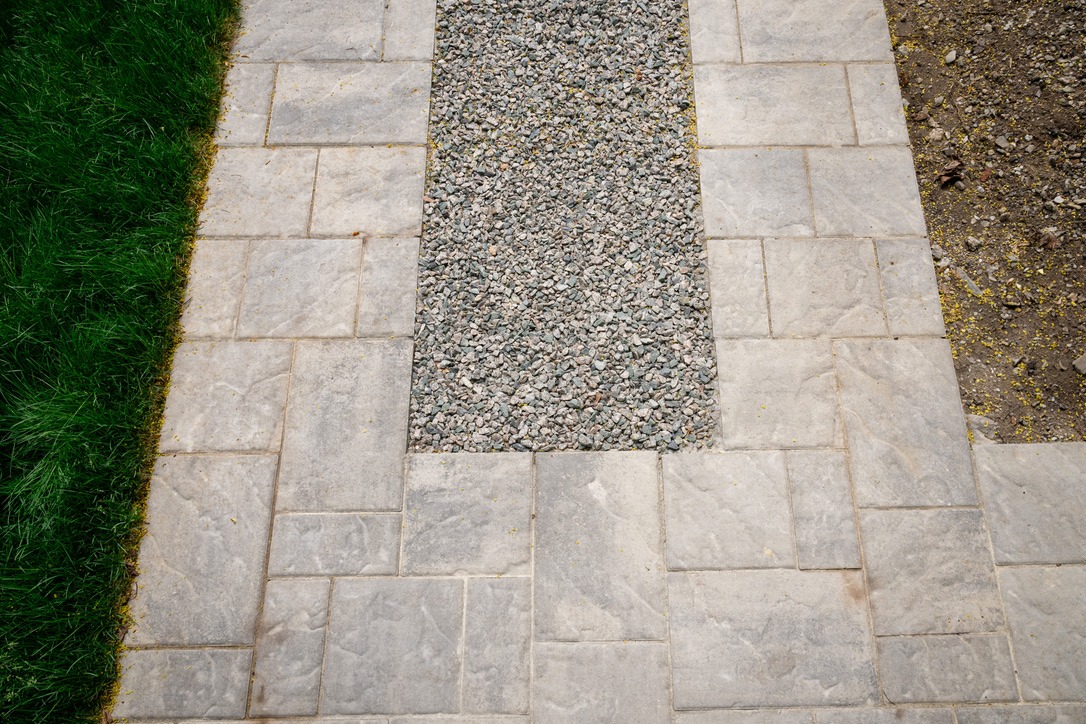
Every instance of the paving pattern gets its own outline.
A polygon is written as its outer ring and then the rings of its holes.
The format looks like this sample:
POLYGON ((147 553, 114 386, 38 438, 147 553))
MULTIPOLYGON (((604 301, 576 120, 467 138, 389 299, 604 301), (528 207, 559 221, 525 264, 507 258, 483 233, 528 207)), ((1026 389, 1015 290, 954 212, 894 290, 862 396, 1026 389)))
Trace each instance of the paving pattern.
POLYGON ((714 450, 671 454, 648 451, 407 453, 416 271, 423 210, 427 101, 436 7, 422 0, 338 3, 249 0, 227 97, 167 407, 115 717, 131 721, 486 722, 1071 723, 1086 721, 1086 443, 970 446, 942 321, 882 7, 876 0, 691 0, 689 5, 703 204, 722 425, 714 450))

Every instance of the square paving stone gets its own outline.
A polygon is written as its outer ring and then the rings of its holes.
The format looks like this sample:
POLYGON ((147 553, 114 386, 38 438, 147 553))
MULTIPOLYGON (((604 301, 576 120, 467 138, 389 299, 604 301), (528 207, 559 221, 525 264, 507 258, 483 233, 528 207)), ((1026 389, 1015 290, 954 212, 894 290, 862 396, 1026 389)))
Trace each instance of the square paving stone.
POLYGON ((1083 493, 1086 476, 1086 444, 1081 443, 978 446, 974 451, 997 564, 1024 563, 1069 563, 1086 561, 1086 498, 1083 493))
POLYGON ((846 459, 844 452, 824 451, 788 451, 787 459, 799 568, 810 569, 860 568, 860 559, 846 459))
POLYGON ((498 453, 486 454, 458 453, 410 455, 407 460, 406 507, 404 513, 403 573, 410 575, 519 574, 529 572, 531 539, 532 461, 529 453, 498 453))
POLYGON ((356 232, 368 235, 400 236, 419 235, 421 231, 426 150, 422 147, 397 147, 393 148, 326 148, 321 150, 314 200, 312 229, 315 234, 330 236, 349 236, 356 232))
POLYGON ((808 145, 838 145, 855 143, 855 139, 844 68, 836 65, 697 65, 694 72, 697 105, 699 144, 706 146, 808 145))
POLYGON ((675 708, 752 707, 860 704, 874 704, 878 696, 863 580, 859 571, 805 572, 789 570, 670 573, 671 640, 675 708))
POLYGON ((664 562, 662 553, 656 454, 649 452, 540 454, 536 458, 537 495, 535 537, 535 635, 537 640, 596 640, 663 639, 666 634, 664 562))
POLYGON ((922 236, 926 234, 926 225, 916 179, 911 150, 907 147, 815 148, 809 151, 810 178, 816 228, 819 236, 860 236, 905 235, 922 236))
POLYGON ((713 237, 813 236, 813 229, 803 154, 800 150, 782 149, 708 149, 699 151, 699 155, 706 235, 713 237))
POLYGON ((129 605, 133 626, 128 636, 128 645, 211 645, 252 644, 259 605, 276 465, 275 456, 163 456, 158 459, 150 485, 147 509, 148 531, 141 541, 139 558, 141 569, 138 592, 129 605))
POLYGON ((1082 700, 1086 695, 1086 568, 1079 566, 1047 567, 999 568, 999 575, 1024 700, 1082 700))
POLYGON ((688 6, 689 14, 691 55, 694 63, 741 62, 741 53, 735 4, 734 0, 690 0, 688 6))
POLYGON ((907 708, 888 707, 875 709, 864 709, 860 708, 817 710, 817 724, 953 724, 954 716, 950 708, 907 708))
POLYGON ((877 635, 980 632, 995 630, 1004 624, 981 512, 977 510, 860 510, 860 523, 874 625, 877 635))
POLYGON ((605 721, 649 723, 669 721, 667 648, 664 643, 644 642, 617 642, 613 643, 540 643, 535 645, 534 722, 589 723, 605 721))
POLYGON ((849 65, 847 69, 853 109, 855 117, 859 145, 885 145, 908 144, 909 140, 895 65, 891 63, 849 65))
POLYGON ((938 289, 929 243, 925 238, 913 239, 881 239, 876 242, 886 314, 891 335, 921 335, 943 337, 945 333, 938 289))
POLYGON ((407 439, 408 404, 412 350, 411 340, 356 340, 298 343, 280 469, 277 508, 286 511, 366 511, 399 510, 402 504, 403 462, 407 439))
POLYGON ((327 514, 300 513, 276 515, 269 557, 269 575, 395 575, 398 569, 402 517, 398 514, 331 513, 327 514))
POLYGON ((247 236, 300 237, 305 235, 313 192, 317 153, 314 149, 287 148, 279 149, 240 147, 219 149, 208 179, 208 190, 200 221, 200 233, 204 236, 247 236))
POLYGON ((250 714, 255 716, 278 715, 311 715, 317 713, 330 583, 327 579, 273 579, 268 582, 255 660, 250 714))
POLYGON ((436 0, 388 0, 384 35, 383 54, 383 61, 397 61, 412 60, 432 62, 434 52, 436 13, 436 0))
POLYGON ((117 700, 111 715, 117 720, 145 718, 190 717, 216 719, 242 718, 245 713, 252 649, 155 649, 151 650, 129 650, 124 653, 121 663, 121 678, 117 700))
POLYGON ((814 724, 814 715, 808 711, 798 710, 755 710, 745 709, 732 711, 726 710, 710 710, 678 712, 674 720, 678 724, 814 724))
POLYGON ((361 255, 360 240, 313 240, 259 240, 253 242, 248 264, 246 280, 238 321, 238 335, 242 337, 322 337, 351 336, 353 332, 361 255))
POLYGON ((253 60, 357 60, 380 60, 381 36, 385 4, 379 0, 358 0, 351 2, 322 2, 318 0, 245 0, 241 28, 233 52, 253 60))
POLYGON ((524 713, 528 712, 531 626, 531 581, 527 578, 506 578, 502 579, 472 579, 468 581, 464 655, 463 710, 473 712, 506 713, 524 713))
POLYGON ((783 453, 775 451, 668 455, 662 458, 668 569, 673 570, 708 569, 765 568, 794 566, 794 559, 786 473, 783 453))
POLYGON ((216 131, 216 143, 221 146, 234 146, 238 145, 259 146, 264 143, 276 71, 275 63, 236 63, 228 70, 222 102, 222 109, 216 131))
POLYGON ((233 451, 276 450, 279 446, 291 359, 291 343, 283 341, 218 341, 181 343, 175 354, 171 374, 171 386, 165 409, 160 440, 160 451, 167 452, 233 451))
POLYGON ((738 0, 739 21, 745 62, 879 60, 892 61, 891 44, 884 8, 880 0, 738 0))
POLYGON ((182 326, 187 337, 229 337, 233 335, 243 284, 249 242, 234 240, 196 240, 186 290, 186 297, 182 318, 182 326))
POLYGON ((1004 634, 994 635, 971 634, 967 635, 882 637, 877 640, 882 686, 887 699, 892 703, 1013 701, 1017 699, 1017 688, 1008 640, 1004 634))
POLYGON ((958 724, 991 724, 995 722, 1002 724, 1080 724, 1086 720, 1086 704, 1063 704, 1059 705, 1034 705, 970 707, 960 707, 956 709, 958 724))
POLYGON ((871 241, 844 239, 795 240, 771 239, 764 242, 767 286, 774 335, 794 337, 829 336, 835 337, 886 335, 887 329, 883 313, 874 247, 871 241))
POLYGON ((842 408, 851 455, 850 460, 856 497, 859 507, 883 507, 976 505, 976 491, 969 454, 968 440, 949 343, 938 339, 904 339, 836 342, 835 347, 842 408))
POLYGON ((718 338, 769 337, 769 327, 761 244, 755 240, 708 240, 708 264, 711 294, 713 333, 718 338))
POLYGON ((367 238, 364 248, 358 313, 357 332, 358 336, 411 336, 414 332, 418 266, 419 238, 367 238))
POLYGON ((837 441, 837 402, 832 358, 828 341, 808 340, 718 340, 716 345, 723 433, 722 442, 725 447, 757 448, 830 447, 837 441))
POLYGON ((351 144, 426 143, 431 70, 429 63, 299 63, 280 66, 268 135, 270 144, 307 144, 324 143, 351 144))
POLYGON ((322 700, 322 714, 426 714, 458 711, 461 669, 464 581, 452 579, 396 579, 340 579, 335 582, 332 596, 322 700))

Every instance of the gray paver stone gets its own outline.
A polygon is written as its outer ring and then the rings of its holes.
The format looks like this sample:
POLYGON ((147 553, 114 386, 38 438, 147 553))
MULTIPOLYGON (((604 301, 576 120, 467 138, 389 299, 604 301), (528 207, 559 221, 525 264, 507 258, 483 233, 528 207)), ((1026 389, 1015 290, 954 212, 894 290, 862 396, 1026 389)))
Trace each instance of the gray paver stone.
POLYGON ((287 148, 274 149, 255 147, 220 148, 208 179, 207 199, 201 212, 200 235, 234 237, 242 236, 297 237, 305 236, 313 190, 317 153, 315 149, 287 148))
POLYGON ((1054 706, 1044 705, 1033 705, 986 707, 960 707, 956 710, 958 724, 990 724, 995 721, 1004 724, 1080 724, 1086 720, 1086 704, 1063 704, 1054 706))
POLYGON ((325 148, 321 150, 314 199, 312 229, 314 234, 349 236, 356 232, 369 235, 402 236, 421 234, 424 175, 426 153, 424 147, 404 147, 382 148, 360 147, 356 148, 325 148))
POLYGON ((816 713, 817 724, 953 724, 953 714, 951 708, 891 708, 866 709, 854 708, 850 709, 824 710, 820 709, 816 713))
POLYGON ((861 236, 904 235, 923 236, 927 232, 910 149, 901 146, 872 147, 812 148, 808 153, 816 230, 820 236, 861 236))
POLYGON ((411 340, 355 340, 298 343, 282 455, 277 506, 281 510, 346 511, 398 510, 402 506, 403 456, 406 448, 411 352, 411 340))
POLYGON ((849 65, 847 70, 859 144, 868 145, 908 144, 909 140, 895 64, 869 64, 849 65))
POLYGON ((860 560, 845 453, 833 451, 788 451, 787 460, 799 567, 805 569, 860 568, 860 560))
POLYGON ((233 335, 243 283, 249 242, 234 240, 197 240, 190 266, 186 291, 186 299, 182 316, 182 326, 187 337, 229 337, 233 335))
POLYGON ((330 582, 326 579, 273 579, 268 582, 255 660, 250 714, 257 716, 274 715, 311 715, 317 713, 318 700, 330 582))
POLYGON ((696 708, 868 704, 877 702, 877 688, 862 576, 856 571, 808 572, 789 570, 670 573, 670 591, 674 705, 678 709, 696 708))
POLYGON ((464 653, 463 710, 473 712, 504 713, 524 713, 528 712, 531 626, 531 581, 527 578, 507 578, 503 579, 471 579, 468 583, 464 653))
POLYGON ((705 710, 699 711, 678 712, 675 721, 679 724, 813 724, 814 720, 812 713, 801 710, 705 710))
POLYGON ((402 520, 401 515, 342 513, 320 514, 303 513, 299 514, 281 514, 276 516, 269 557, 269 575, 393 575, 397 572, 402 520))
POLYGON ((171 375, 171 387, 164 414, 160 443, 161 452, 241 451, 275 450, 279 447, 291 357, 291 343, 283 341, 217 341, 181 343, 175 353, 171 375))
POLYGON ((418 265, 419 238, 375 238, 367 240, 364 247, 358 312, 357 335, 362 336, 411 336, 414 331, 418 265))
POLYGON ((1012 701, 1017 699, 1017 687, 1007 637, 1003 635, 957 635, 885 637, 877 639, 881 678, 884 693, 891 703, 1012 701))
POLYGON ((454 712, 458 709, 463 615, 463 581, 451 579, 342 579, 335 582, 332 596, 322 700, 322 714, 382 713, 411 714, 454 712))
POLYGON ((745 62, 876 60, 892 60, 891 45, 885 13, 880 0, 738 0, 738 12, 745 62))
POLYGON ((769 337, 769 325, 761 245, 757 240, 709 240, 708 245, 708 265, 711 295, 713 334, 718 338, 769 337))
POLYGON ((690 41, 693 63, 740 62, 741 54, 736 12, 734 0, 692 0, 688 3, 690 30, 690 41))
POLYGON ((708 149, 699 152, 699 158, 706 234, 711 237, 811 236, 813 231, 803 152, 791 149, 708 149))
POLYGON ((891 335, 921 335, 943 337, 945 333, 937 282, 928 241, 924 239, 883 239, 876 242, 886 314, 891 335))
POLYGON ((562 724, 608 722, 635 722, 647 724, 669 721, 667 682, 667 650, 665 644, 652 642, 616 642, 612 643, 540 643, 535 645, 534 721, 541 723, 558 722, 562 724))
POLYGON ((662 457, 668 569, 686 569, 774 568, 794 565, 787 481, 783 454, 777 451, 668 455, 662 457))
POLYGON ((880 635, 981 632, 995 630, 1004 623, 980 510, 860 510, 860 523, 875 632, 880 635))
POLYGON ((389 0, 385 27, 383 51, 383 60, 388 61, 416 60, 429 62, 433 60, 433 54, 436 18, 436 0, 389 0))
POLYGON ((537 514, 535 534, 535 635, 537 640, 595 640, 662 639, 666 634, 664 564, 661 545, 656 455, 650 452, 541 454, 537 456, 537 514))
POLYGON ((529 453, 457 453, 410 455, 407 461, 407 490, 404 520, 403 573, 411 575, 440 574, 509 574, 528 573, 530 557, 531 492, 532 461, 529 453))
POLYGON ((235 146, 240 145, 263 146, 276 71, 276 65, 268 63, 235 63, 228 71, 215 138, 217 144, 221 146, 235 146))
POLYGON ((129 605, 133 625, 127 639, 128 645, 209 645, 252 644, 260 599, 260 581, 263 571, 276 463, 275 456, 162 456, 157 462, 151 483, 147 509, 148 530, 141 543, 139 558, 141 569, 138 592, 129 605))
POLYGON ((233 51, 254 60, 308 60, 329 59, 352 60, 357 59, 376 60, 380 58, 384 3, 380 0, 357 0, 350 2, 322 2, 318 0, 245 0, 243 12, 242 31, 238 37, 233 51))
POLYGON ((251 649, 155 649, 125 651, 121 663, 121 679, 117 701, 112 713, 115 719, 182 717, 229 719, 244 717, 249 681, 249 670, 252 654, 251 649))

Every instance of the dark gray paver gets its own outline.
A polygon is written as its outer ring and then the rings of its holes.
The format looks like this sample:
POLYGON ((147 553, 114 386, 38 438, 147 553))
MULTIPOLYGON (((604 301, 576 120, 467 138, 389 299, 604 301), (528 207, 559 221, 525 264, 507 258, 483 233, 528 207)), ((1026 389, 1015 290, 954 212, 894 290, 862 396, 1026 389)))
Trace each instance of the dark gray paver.
POLYGON ((269 575, 393 575, 398 571, 402 517, 396 514, 317 513, 300 513, 296 514, 280 514, 276 516, 269 557, 269 575))
POLYGON ((806 569, 860 568, 860 557, 845 453, 836 451, 788 451, 787 460, 799 568, 806 569))
POLYGON ((968 634, 960 635, 883 637, 877 641, 881 679, 884 693, 891 703, 929 702, 969 702, 1012 701, 1017 699, 1017 686, 1007 637, 1003 634, 989 635, 968 634))
POLYGON ((468 581, 464 654, 463 711, 497 713, 527 713, 529 704, 529 692, 531 621, 531 580, 527 578, 506 578, 502 579, 472 579, 468 581))
POLYGON ((185 717, 219 719, 239 719, 244 716, 249 682, 249 669, 252 656, 252 649, 154 649, 125 651, 121 663, 121 680, 116 704, 111 714, 117 719, 148 717, 156 719, 185 717))

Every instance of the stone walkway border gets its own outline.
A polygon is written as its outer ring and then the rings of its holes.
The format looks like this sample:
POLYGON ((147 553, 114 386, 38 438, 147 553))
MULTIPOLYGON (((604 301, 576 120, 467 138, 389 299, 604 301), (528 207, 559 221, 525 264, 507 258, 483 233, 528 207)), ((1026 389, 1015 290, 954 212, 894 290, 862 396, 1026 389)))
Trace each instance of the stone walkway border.
POLYGON ((658 456, 655 452, 405 455, 416 263, 421 225, 428 89, 435 11, 433 0, 330 2, 249 0, 237 47, 196 254, 150 500, 116 718, 134 721, 234 721, 293 716, 295 721, 938 722, 1076 722, 1086 720, 1086 538, 1082 482, 1086 474, 1086 444, 970 446, 939 305, 882 5, 874 0, 689 0, 703 195, 723 419, 717 451, 658 456))

